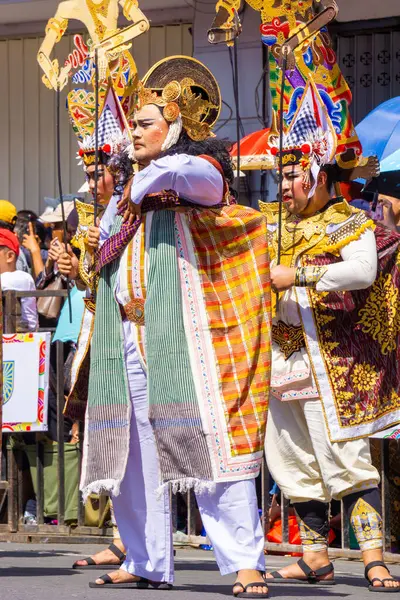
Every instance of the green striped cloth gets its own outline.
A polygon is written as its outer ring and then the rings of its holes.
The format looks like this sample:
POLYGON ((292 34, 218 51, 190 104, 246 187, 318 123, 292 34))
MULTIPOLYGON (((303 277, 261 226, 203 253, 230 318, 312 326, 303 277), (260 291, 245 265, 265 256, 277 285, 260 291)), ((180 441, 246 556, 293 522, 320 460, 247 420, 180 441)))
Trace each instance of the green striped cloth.
POLYGON ((203 481, 212 481, 212 468, 205 435, 203 430, 190 361, 182 310, 181 287, 179 273, 175 234, 175 212, 170 210, 154 212, 149 247, 149 269, 145 310, 146 326, 146 351, 148 375, 150 420, 155 434, 160 463, 161 483, 172 482, 178 490, 190 487, 201 489, 203 481))
MULTIPOLYGON (((173 483, 176 489, 212 487, 212 469, 206 437, 203 430, 190 361, 184 325, 175 234, 175 212, 168 210, 160 210, 153 213, 149 252, 149 270, 145 308, 146 330, 146 352, 148 375, 149 416, 155 435, 160 463, 160 484, 173 483)), ((125 473, 129 449, 129 429, 131 410, 129 390, 124 360, 124 346, 121 315, 114 293, 120 261, 116 260, 102 268, 97 295, 95 324, 91 350, 91 367, 89 381, 89 393, 85 432, 85 448, 81 486, 84 496, 102 491, 118 494, 120 485, 125 473)), ((121 227, 120 217, 113 228, 113 234, 121 227)))
MULTIPOLYGON (((88 402, 85 424, 84 454, 82 468, 81 489, 85 498, 90 494, 105 491, 118 495, 120 485, 125 473, 129 448, 129 432, 131 408, 128 383, 125 366, 122 321, 119 306, 115 299, 114 291, 119 269, 119 259, 102 268, 97 292, 95 322, 91 347, 91 363, 89 379, 88 402)), ((115 221, 111 235, 120 229, 123 220, 119 216, 115 221)))

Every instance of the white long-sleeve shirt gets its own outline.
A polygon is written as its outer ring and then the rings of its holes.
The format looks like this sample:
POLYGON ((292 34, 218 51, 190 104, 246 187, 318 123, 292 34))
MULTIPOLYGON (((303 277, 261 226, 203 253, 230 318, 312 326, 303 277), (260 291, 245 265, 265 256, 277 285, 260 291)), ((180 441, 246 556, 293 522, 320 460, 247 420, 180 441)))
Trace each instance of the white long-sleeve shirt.
MULTIPOLYGON (((324 274, 318 282, 315 289, 320 292, 331 291, 352 291, 367 288, 372 285, 375 280, 377 271, 377 254, 375 236, 372 229, 368 229, 362 234, 358 240, 351 242, 340 250, 340 254, 342 261, 334 264, 328 265, 324 274)), ((289 325, 299 326, 301 322, 297 304, 297 299, 294 288, 289 289, 291 290, 286 291, 279 304, 280 319, 289 325)))
MULTIPOLYGON (((131 199, 133 203, 140 204, 146 195, 161 192, 165 190, 174 190, 179 196, 194 203, 206 206, 212 206, 220 203, 223 197, 224 183, 221 173, 209 162, 203 158, 181 154, 176 154, 152 161, 150 165, 134 176, 131 192, 131 199)), ((109 237, 111 228, 117 214, 117 197, 113 196, 100 222, 100 245, 109 237)))
MULTIPOLYGON (((22 271, 17 270, 13 272, 6 272, 1 274, 1 287, 3 291, 11 290, 24 291, 35 291, 36 289, 34 281, 31 275, 22 271)), ((38 323, 37 302, 36 298, 27 297, 25 298, 21 298, 21 323, 24 328, 31 332, 37 331, 38 323)))
MULTIPOLYGON (((340 250, 342 261, 327 266, 326 271, 316 285, 316 290, 320 292, 351 291, 368 288, 375 280, 377 272, 377 253, 375 236, 372 229, 367 229, 358 240, 351 242, 340 250)), ((309 358, 305 348, 295 353, 287 360, 276 343, 272 344, 272 366, 271 391, 277 397, 283 400, 292 400, 318 398, 319 396, 311 371, 309 358)), ((279 315, 276 320, 281 320, 290 325, 297 326, 302 325, 298 307, 295 288, 286 291, 279 303, 279 315)))

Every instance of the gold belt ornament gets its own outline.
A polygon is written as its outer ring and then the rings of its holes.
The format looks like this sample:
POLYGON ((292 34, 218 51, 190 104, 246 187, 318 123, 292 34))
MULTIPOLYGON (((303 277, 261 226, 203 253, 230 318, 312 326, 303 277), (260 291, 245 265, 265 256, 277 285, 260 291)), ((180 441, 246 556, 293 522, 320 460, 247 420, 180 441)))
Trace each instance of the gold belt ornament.
POLYGON ((138 298, 132 300, 123 307, 124 312, 128 320, 137 324, 138 325, 143 326, 145 323, 145 313, 144 309, 145 305, 145 300, 138 298))
POLYGON ((286 360, 295 353, 306 347, 302 326, 295 326, 289 325, 280 320, 277 324, 272 327, 272 340, 277 343, 284 355, 286 360))

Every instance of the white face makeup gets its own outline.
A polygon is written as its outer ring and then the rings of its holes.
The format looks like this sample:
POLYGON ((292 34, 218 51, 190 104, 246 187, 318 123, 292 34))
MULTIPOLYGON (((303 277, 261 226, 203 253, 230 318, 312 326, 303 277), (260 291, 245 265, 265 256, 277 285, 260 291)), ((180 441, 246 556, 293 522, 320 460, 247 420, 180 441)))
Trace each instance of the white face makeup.
POLYGON ((156 105, 151 104, 145 106, 135 114, 133 134, 134 155, 135 159, 142 167, 146 167, 150 162, 158 157, 162 151, 164 143, 168 135, 169 130, 169 126, 167 122, 163 117, 159 109, 156 105))

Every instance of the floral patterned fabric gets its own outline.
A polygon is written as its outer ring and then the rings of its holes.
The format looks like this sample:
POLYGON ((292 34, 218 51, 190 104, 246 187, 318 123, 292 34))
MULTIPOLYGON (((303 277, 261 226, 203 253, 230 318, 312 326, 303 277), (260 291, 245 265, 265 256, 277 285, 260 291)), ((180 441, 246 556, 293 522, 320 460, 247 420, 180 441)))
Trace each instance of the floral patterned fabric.
MULTIPOLYGON (((399 301, 400 279, 400 236, 379 225, 375 231, 379 260, 378 273, 375 283, 369 289, 352 292, 327 292, 319 293, 312 289, 308 289, 308 300, 314 316, 319 351, 329 383, 335 411, 328 407, 327 397, 321 394, 328 418, 331 440, 337 442, 366 436, 400 422, 400 306, 399 301)), ((330 254, 303 257, 302 265, 329 265, 341 259, 330 254)), ((318 385, 318 373, 322 369, 316 369, 318 385)), ((312 351, 309 359, 314 360, 312 351)))

